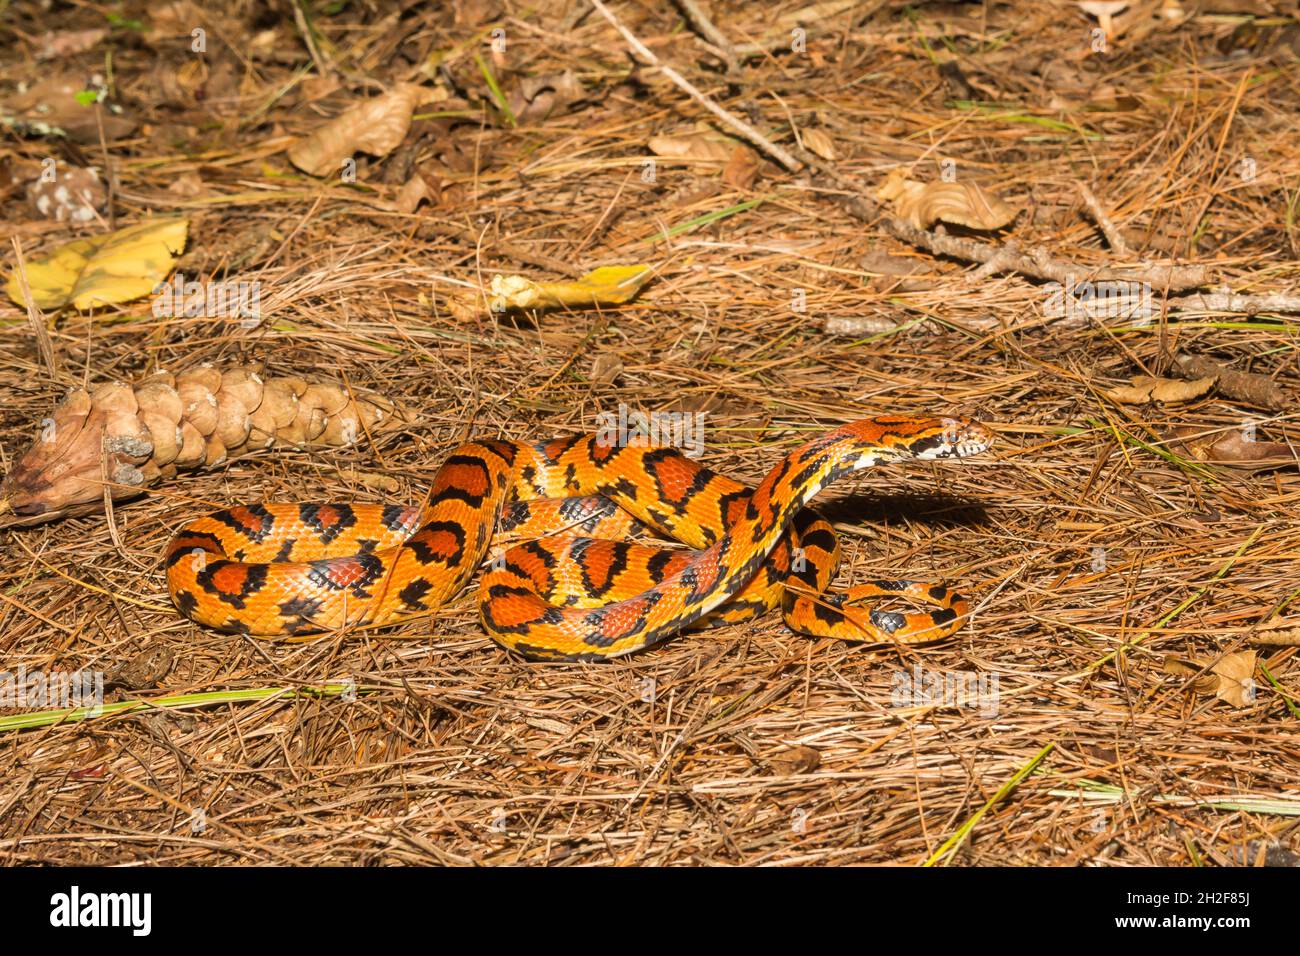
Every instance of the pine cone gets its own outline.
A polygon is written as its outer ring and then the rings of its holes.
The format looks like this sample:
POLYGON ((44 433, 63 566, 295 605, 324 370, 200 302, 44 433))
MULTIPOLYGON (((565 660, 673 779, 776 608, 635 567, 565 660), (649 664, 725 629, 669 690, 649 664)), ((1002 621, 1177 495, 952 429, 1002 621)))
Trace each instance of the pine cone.
POLYGON ((277 445, 317 448, 348 446, 366 435, 413 419, 404 408, 371 393, 353 399, 346 387, 335 383, 310 383, 296 376, 264 379, 249 367, 237 367, 223 371, 207 365, 179 374, 158 373, 136 384, 110 383, 90 391, 74 389, 42 425, 41 435, 0 486, 0 514, 12 510, 18 519, 5 523, 28 525, 102 510, 105 486, 114 500, 130 498, 161 479, 188 470, 221 465, 230 455, 277 445))

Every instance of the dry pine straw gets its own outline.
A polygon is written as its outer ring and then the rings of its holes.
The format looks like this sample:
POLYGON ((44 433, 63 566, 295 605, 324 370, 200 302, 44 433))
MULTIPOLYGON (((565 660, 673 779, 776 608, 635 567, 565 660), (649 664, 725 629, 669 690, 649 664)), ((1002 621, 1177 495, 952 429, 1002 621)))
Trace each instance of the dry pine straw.
MULTIPOLYGON (((559 12, 511 21, 510 62, 527 74, 579 69, 594 102, 519 130, 458 126, 453 137, 479 161, 446 204, 407 217, 377 210, 352 191, 274 178, 264 139, 229 134, 201 166, 143 141, 121 149, 118 221, 182 207, 196 218, 190 263, 260 247, 268 324, 252 332, 213 319, 154 320, 141 305, 99 322, 64 317, 53 334, 66 379, 48 381, 18 309, 0 308, 4 463, 21 452, 65 385, 208 361, 343 378, 419 408, 420 422, 378 445, 332 455, 282 452, 247 458, 116 509, 113 525, 94 517, 2 535, 0 649, 5 667, 112 670, 153 645, 172 648, 176 663, 156 694, 358 681, 357 700, 296 698, 108 719, 8 735, 0 754, 0 858, 8 862, 527 863, 917 863, 925 860, 1048 743, 1055 745, 1036 771, 987 814, 950 862, 989 864, 1222 864, 1255 840, 1296 845, 1291 817, 1163 804, 1158 797, 1296 796, 1296 716, 1270 685, 1244 710, 1192 694, 1160 668, 1166 653, 1211 662, 1295 592, 1300 481, 1295 474, 1200 477, 1114 435, 1112 428, 1147 442, 1172 420, 1235 426, 1260 413, 1211 396, 1176 411, 1109 406, 1097 392, 1184 350, 1272 373, 1290 395, 1300 386, 1289 325, 1228 329, 1203 320, 1118 332, 1044 325, 1042 287, 1008 275, 964 283, 965 266, 945 261, 903 280, 864 273, 866 252, 911 253, 845 217, 804 182, 767 168, 751 194, 727 191, 714 171, 661 163, 654 185, 635 176, 646 139, 701 115, 660 77, 643 76, 649 93, 616 84, 627 65, 612 29, 592 16, 575 27, 559 12), (1002 432, 996 455, 970 464, 883 469, 835 488, 821 502, 844 530, 847 579, 907 575, 952 581, 979 600, 977 619, 949 643, 916 649, 868 648, 791 636, 777 619, 689 636, 611 666, 526 664, 506 656, 476 629, 472 594, 403 629, 287 644, 216 635, 183 622, 168 605, 159 558, 177 524, 209 506, 264 499, 419 500, 439 459, 468 434, 542 438, 584 430, 617 407, 705 411, 707 464, 753 482, 802 436, 876 412, 974 414, 1002 432), (516 263, 493 258, 494 239, 583 264, 654 260, 661 274, 636 305, 613 314, 552 315, 531 323, 452 321, 444 296, 516 263), (914 667, 997 678, 997 711, 893 707, 896 678, 914 667), (927 324, 865 342, 822 335, 825 317, 867 314, 927 324), (664 242, 663 229, 759 195, 764 205, 664 242), (1097 805, 1054 793, 1086 778, 1124 791, 1122 801, 1097 805), (425 217, 482 231, 481 250, 421 226, 425 217), (780 759, 801 744, 819 752, 818 767, 791 775, 780 759), (206 192, 178 201, 167 183, 198 169, 206 192), (370 473, 399 479, 391 494, 366 485, 370 473), (621 368, 613 380, 592 381, 592 367, 621 368), (789 310, 796 289, 806 290, 807 313, 789 310), (1152 625, 1191 597, 1189 607, 1162 628, 1152 625)), ((1108 262, 1104 241, 1085 215, 1075 183, 1088 181, 1140 255, 1190 240, 1203 196, 1215 195, 1196 253, 1236 286, 1285 291, 1298 271, 1279 178, 1246 188, 1223 177, 1246 152, 1266 171, 1295 163, 1296 74, 1215 53, 1224 26, 1207 20, 1144 40, 1142 55, 1116 59, 1109 83, 1138 98, 1126 112, 1065 114, 1101 140, 953 107, 912 28, 882 12, 797 56, 752 62, 744 74, 768 127, 820 123, 836 141, 843 170, 871 183, 901 161, 928 177, 943 154, 1026 210, 1011 233, 1087 264, 1108 262)), ((1081 41, 1059 4, 1027 3, 945 29, 1007 39, 965 62, 998 97, 1041 107, 1052 93, 1043 69, 1081 41)), ((727 107, 739 106, 686 40, 669 38, 675 15, 627 6, 624 21, 727 107)), ((263 63, 236 100, 211 107, 227 131, 288 78, 288 66, 263 63)), ((10 197, 2 210, 32 255, 60 238, 10 197)), ((296 134, 316 121, 295 94, 273 104, 267 119, 296 134)), ((719 22, 736 36, 761 36, 766 17, 735 4, 719 22)), ((1292 649, 1262 658, 1287 695, 1300 692, 1292 649)), ((129 51, 115 65, 126 89, 147 96, 129 51)), ((1264 438, 1291 434, 1286 411, 1259 426, 1264 438)), ((933 38, 952 17, 921 12, 921 29, 933 38)), ((1096 82, 1091 61, 1073 69, 1078 83, 1096 82)), ((440 48, 448 25, 429 19, 440 48)))

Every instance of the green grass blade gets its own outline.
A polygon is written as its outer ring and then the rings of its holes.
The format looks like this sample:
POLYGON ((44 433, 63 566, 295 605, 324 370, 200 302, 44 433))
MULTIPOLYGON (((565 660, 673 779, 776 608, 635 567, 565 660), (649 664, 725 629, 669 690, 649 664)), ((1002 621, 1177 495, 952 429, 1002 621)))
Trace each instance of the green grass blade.
POLYGON ((757 198, 705 214, 670 228, 664 233, 660 233, 639 242, 636 247, 651 245, 665 238, 670 238, 699 227, 710 224, 757 207, 766 201, 762 198, 757 198))
POLYGON ((935 852, 922 865, 930 867, 947 855, 957 850, 980 820, 991 808, 1007 796, 1054 748, 1055 743, 1049 743, 1018 771, 935 852))
POLYGON ((473 58, 485 80, 495 104, 505 119, 508 125, 513 128, 518 125, 517 120, 488 65, 479 52, 474 52, 473 58))
POLYGON ((220 691, 179 695, 148 700, 132 700, 108 703, 96 708, 70 708, 32 712, 0 717, 0 731, 21 730, 111 716, 143 710, 189 710, 216 704, 237 703, 269 700, 278 696, 291 697, 326 697, 339 696, 350 691, 361 692, 354 684, 341 683, 302 688, 278 687, 220 691))

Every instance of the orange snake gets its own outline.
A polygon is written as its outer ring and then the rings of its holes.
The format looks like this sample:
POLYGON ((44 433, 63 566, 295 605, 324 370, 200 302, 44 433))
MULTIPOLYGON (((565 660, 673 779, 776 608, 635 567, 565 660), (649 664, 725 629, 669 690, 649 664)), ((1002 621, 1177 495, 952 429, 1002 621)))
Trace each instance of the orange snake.
POLYGON ((783 458, 754 489, 704 468, 677 450, 638 443, 609 444, 599 435, 576 436, 538 445, 498 440, 473 441, 456 448, 439 469, 424 507, 357 504, 269 504, 232 507, 186 524, 169 545, 166 559, 169 590, 177 607, 196 622, 222 630, 259 635, 284 635, 384 625, 427 614, 457 596, 494 546, 515 542, 489 563, 479 589, 479 621, 495 641, 530 658, 569 661, 613 658, 648 647, 693 624, 744 621, 779 605, 789 626, 802 633, 861 641, 905 643, 938 639, 957 631, 970 611, 965 600, 943 586, 907 581, 878 581, 842 592, 826 592, 840 555, 832 527, 804 506, 829 483, 855 470, 895 461, 965 457, 987 449, 993 435, 981 424, 962 419, 886 416, 854 422, 814 438, 783 458), (938 610, 903 613, 857 606, 863 598, 901 594, 938 610), (695 550, 670 549, 624 540, 638 522, 695 550))

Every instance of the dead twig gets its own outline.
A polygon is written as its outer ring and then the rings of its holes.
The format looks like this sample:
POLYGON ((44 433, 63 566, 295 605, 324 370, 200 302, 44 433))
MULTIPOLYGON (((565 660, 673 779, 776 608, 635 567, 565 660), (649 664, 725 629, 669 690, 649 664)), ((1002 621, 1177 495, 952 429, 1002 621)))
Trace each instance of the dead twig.
POLYGON ((780 163, 789 171, 798 171, 801 165, 795 157, 750 126, 719 106, 701 92, 675 70, 665 64, 634 35, 622 23, 601 0, 589 0, 592 4, 623 37, 631 48, 645 61, 651 64, 708 111, 752 144, 780 163))
POLYGON ((1106 213, 1098 199, 1086 184, 1079 183, 1078 188, 1082 198, 1089 212, 1104 235, 1112 251, 1121 256, 1128 257, 1131 252, 1121 232, 1106 213))
MULTIPOLYGON (((1017 272, 1023 275, 1067 284, 1084 278, 1099 281, 1147 283, 1156 289, 1182 290, 1200 287, 1208 283, 1211 277, 1208 268, 1201 266, 1154 265, 1132 269, 1091 268, 1082 264, 1056 258, 1041 247, 1033 247, 1022 253, 1007 253, 1005 244, 997 245, 973 239, 920 229, 898 218, 889 218, 883 221, 884 228, 894 236, 936 254, 983 263, 997 262, 995 272, 1017 272)), ((858 218, 870 222, 870 204, 859 198, 843 206, 858 218)))
POLYGON ((1249 315, 1268 312, 1300 314, 1300 296, 1272 294, 1241 295, 1229 293, 1195 293, 1171 299, 1170 304, 1182 311, 1201 311, 1213 313, 1243 313, 1249 315))
POLYGON ((694 0, 674 0, 690 25, 700 34, 722 59, 726 67, 728 79, 733 82, 738 82, 740 78, 740 62, 733 45, 725 35, 717 28, 694 0))

